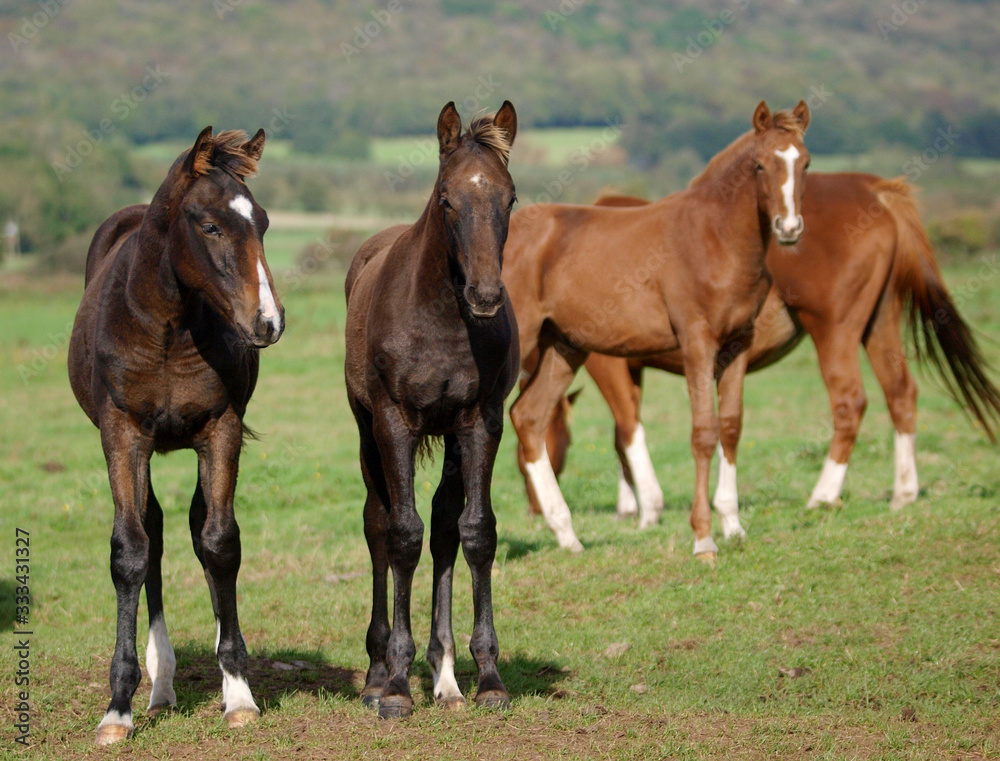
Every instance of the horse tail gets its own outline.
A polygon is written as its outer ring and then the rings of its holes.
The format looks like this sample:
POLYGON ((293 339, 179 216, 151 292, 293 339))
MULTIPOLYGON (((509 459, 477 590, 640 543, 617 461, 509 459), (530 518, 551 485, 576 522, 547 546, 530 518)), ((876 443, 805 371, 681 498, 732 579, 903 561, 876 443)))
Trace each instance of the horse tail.
POLYGON ((901 178, 880 181, 873 189, 881 205, 888 210, 896 223, 897 237, 893 282, 897 298, 908 307, 908 319, 918 361, 925 361, 934 366, 949 394, 973 417, 982 425, 991 442, 997 442, 996 429, 1000 420, 1000 392, 989 377, 990 368, 969 326, 962 318, 945 285, 930 242, 922 223, 910 186, 901 178))

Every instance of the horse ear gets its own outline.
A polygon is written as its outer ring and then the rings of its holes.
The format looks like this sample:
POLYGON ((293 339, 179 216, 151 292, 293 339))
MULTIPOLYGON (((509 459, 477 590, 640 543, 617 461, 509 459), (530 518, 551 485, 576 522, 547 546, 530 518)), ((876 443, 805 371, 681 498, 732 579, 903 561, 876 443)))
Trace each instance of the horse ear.
POLYGON ((513 145, 517 130, 518 123, 516 111, 509 100, 505 100, 503 104, 493 118, 493 124, 505 132, 507 136, 507 141, 509 145, 513 145))
POLYGON ((439 115, 437 126, 437 133, 441 157, 448 155, 457 148, 461 131, 461 119, 455 107, 454 101, 450 101, 443 108, 439 115))
POLYGON ((803 132, 807 129, 811 119, 811 115, 810 110, 805 100, 801 100, 799 102, 793 111, 793 115, 797 118, 803 132))
POLYGON ((772 115, 770 110, 765 101, 763 99, 756 108, 752 118, 752 123, 756 134, 760 134, 771 128, 772 124, 772 115))
POLYGON ((211 156, 214 149, 212 126, 207 126, 202 130, 188 154, 184 164, 184 170, 188 175, 195 177, 207 173, 211 165, 211 156))
POLYGON ((265 132, 262 127, 250 140, 243 144, 242 149, 247 155, 256 162, 260 160, 263 152, 265 141, 265 132))

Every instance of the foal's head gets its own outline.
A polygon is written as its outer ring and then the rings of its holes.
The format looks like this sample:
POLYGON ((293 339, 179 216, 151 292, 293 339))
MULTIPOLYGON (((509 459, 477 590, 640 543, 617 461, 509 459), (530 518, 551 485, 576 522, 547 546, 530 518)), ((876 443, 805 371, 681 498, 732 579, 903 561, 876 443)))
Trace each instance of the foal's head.
POLYGON ((505 291, 501 279, 502 252, 507 235, 510 212, 516 199, 513 181, 507 169, 509 152, 517 131, 517 117, 514 107, 506 100, 496 115, 475 118, 465 134, 461 134, 461 121, 452 101, 440 112, 437 127, 440 149, 440 168, 437 188, 438 199, 449 244, 449 255, 453 256, 464 279, 463 297, 472 315, 477 318, 495 317, 504 302, 505 291))
POLYGON ((251 140, 241 131, 225 131, 213 137, 211 127, 205 127, 188 153, 180 158, 171 175, 174 179, 170 213, 171 264, 178 278, 186 288, 201 293, 230 323, 248 347, 260 348, 275 343, 284 330, 284 309, 274 291, 273 281, 265 259, 262 239, 268 225, 267 214, 255 201, 243 180, 255 172, 264 147, 265 135, 261 128, 251 140))
POLYGON ((801 212, 806 170, 809 164, 809 154, 802 140, 810 119, 809 107, 801 100, 792 112, 780 111, 773 114, 763 100, 754 112, 752 121, 755 133, 754 159, 757 176, 758 207, 771 222, 773 234, 781 245, 791 245, 797 242, 804 228, 803 218, 801 212))

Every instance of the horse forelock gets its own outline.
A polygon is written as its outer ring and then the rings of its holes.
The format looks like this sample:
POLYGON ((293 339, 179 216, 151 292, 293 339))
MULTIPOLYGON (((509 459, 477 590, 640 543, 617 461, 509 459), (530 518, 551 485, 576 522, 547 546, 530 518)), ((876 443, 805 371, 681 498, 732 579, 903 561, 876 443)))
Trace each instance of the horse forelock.
POLYGON ((511 143, 505 130, 497 126, 494 122, 494 114, 482 114, 473 118, 465 136, 469 140, 490 150, 507 166, 511 148, 511 143))
POLYGON ((206 174, 213 168, 219 168, 236 177, 242 179, 255 175, 258 170, 258 161, 246 153, 242 148, 248 140, 248 134, 242 130, 226 130, 212 137, 212 152, 196 155, 192 171, 198 176, 206 174))

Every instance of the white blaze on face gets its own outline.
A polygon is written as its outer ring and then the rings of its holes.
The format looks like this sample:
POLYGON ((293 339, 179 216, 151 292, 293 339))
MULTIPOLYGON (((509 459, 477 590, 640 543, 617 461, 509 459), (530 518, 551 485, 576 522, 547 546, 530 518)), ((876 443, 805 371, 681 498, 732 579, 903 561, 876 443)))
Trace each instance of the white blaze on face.
POLYGON ((279 318, 277 306, 262 261, 258 259, 257 266, 257 271, 259 279, 259 293, 260 311, 262 316, 276 327, 279 318))
POLYGON ((240 194, 231 200, 229 206, 241 216, 253 223, 253 218, 252 214, 253 208, 251 201, 246 197, 240 194))
POLYGON ((791 231, 797 229, 799 223, 795 205, 795 162, 801 155, 795 145, 791 145, 783 150, 776 150, 775 155, 784 161, 787 174, 785 182, 781 186, 782 199, 784 204, 784 215, 779 218, 779 224, 783 230, 791 231))

